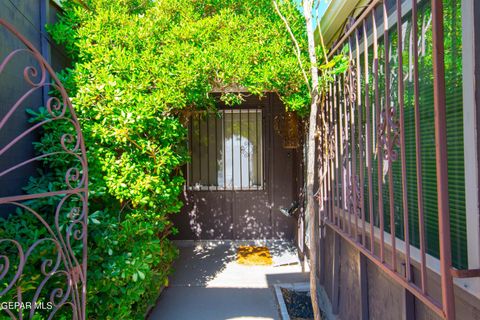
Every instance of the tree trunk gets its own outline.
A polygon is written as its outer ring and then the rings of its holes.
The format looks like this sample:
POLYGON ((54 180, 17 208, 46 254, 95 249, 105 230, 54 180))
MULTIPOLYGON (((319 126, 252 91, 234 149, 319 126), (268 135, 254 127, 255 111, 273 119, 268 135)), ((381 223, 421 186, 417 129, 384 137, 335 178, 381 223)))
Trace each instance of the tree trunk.
POLYGON ((310 252, 310 285, 311 297, 315 320, 320 320, 320 312, 318 304, 317 291, 317 257, 318 247, 317 243, 318 235, 318 214, 315 212, 314 197, 315 160, 315 148, 316 150, 315 142, 317 106, 317 102, 311 104, 311 108, 309 120, 309 127, 307 147, 307 184, 306 188, 307 200, 307 212, 309 216, 310 252))
POLYGON ((317 127, 317 110, 319 98, 318 88, 319 84, 317 61, 315 50, 314 33, 312 21, 312 9, 313 5, 312 0, 304 0, 303 3, 304 16, 306 21, 306 25, 308 41, 308 49, 311 66, 311 77, 312 81, 311 94, 311 106, 309 120, 309 125, 307 147, 307 184, 306 188, 307 198, 307 212, 309 216, 310 250, 310 285, 311 297, 314 315, 314 320, 320 320, 320 312, 317 291, 317 257, 318 247, 317 243, 318 223, 318 216, 315 211, 314 198, 315 161, 315 152, 316 148, 315 143, 317 127))

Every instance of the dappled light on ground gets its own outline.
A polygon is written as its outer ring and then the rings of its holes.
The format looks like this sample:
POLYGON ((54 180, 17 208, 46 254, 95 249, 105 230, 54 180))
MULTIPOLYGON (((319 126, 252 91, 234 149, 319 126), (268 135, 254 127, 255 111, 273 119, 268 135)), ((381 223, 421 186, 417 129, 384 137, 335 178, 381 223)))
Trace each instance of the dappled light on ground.
POLYGON ((279 319, 278 308, 273 288, 273 284, 304 282, 308 280, 308 272, 302 272, 302 268, 298 260, 296 249, 292 244, 284 241, 268 241, 265 247, 265 241, 251 242, 231 242, 213 241, 209 242, 179 244, 180 248, 180 256, 174 266, 175 271, 170 282, 170 287, 163 292, 155 309, 150 316, 149 320, 166 319, 175 319, 216 320, 237 319, 274 320, 279 319), (237 249, 241 246, 254 244, 259 248, 263 246, 269 251, 272 263, 268 265, 245 265, 237 262, 237 249))

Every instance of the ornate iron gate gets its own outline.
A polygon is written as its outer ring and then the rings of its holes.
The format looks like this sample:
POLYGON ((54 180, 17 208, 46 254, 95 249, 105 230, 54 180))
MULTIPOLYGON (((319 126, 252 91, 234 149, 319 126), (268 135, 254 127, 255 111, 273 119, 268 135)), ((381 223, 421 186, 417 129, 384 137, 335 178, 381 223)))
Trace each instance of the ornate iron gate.
POLYGON ((0 63, 0 77, 8 77, 10 82, 20 79, 27 90, 18 98, 11 98, 12 93, 2 88, 2 103, 13 101, 4 112, 0 112, 0 182, 0 214, 5 223, 0 223, 0 314, 15 319, 44 319, 61 318, 82 320, 86 318, 86 304, 88 177, 85 147, 80 127, 68 95, 52 68, 30 42, 5 21, 0 18, 0 32, 2 36, 17 42, 20 47, 9 53, 0 63), (30 192, 39 189, 15 190, 6 181, 22 181, 24 173, 28 171, 25 167, 43 171, 51 180, 37 182, 46 184, 44 191, 30 192), (28 107, 38 110, 37 121, 24 128, 12 123, 28 107), (25 141, 36 140, 48 130, 53 145, 43 148, 36 143, 30 151, 25 149, 25 141), (45 106, 40 109, 29 104, 33 97, 43 92, 45 106), (10 218, 20 221, 18 231, 11 232, 10 218), (15 67, 26 62, 22 75, 15 67), (19 153, 25 153, 25 158, 19 160, 19 153), (13 77, 16 72, 20 77, 13 77))

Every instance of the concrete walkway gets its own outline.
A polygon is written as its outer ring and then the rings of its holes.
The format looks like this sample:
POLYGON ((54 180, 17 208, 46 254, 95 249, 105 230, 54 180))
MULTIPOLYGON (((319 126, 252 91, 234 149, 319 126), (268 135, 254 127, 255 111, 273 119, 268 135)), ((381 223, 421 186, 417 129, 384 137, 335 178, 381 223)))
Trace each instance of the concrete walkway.
POLYGON ((180 256, 174 266, 175 272, 170 282, 170 287, 163 291, 156 307, 150 316, 149 320, 215 320, 238 319, 273 320, 280 319, 277 302, 274 294, 273 285, 279 283, 295 283, 308 281, 308 273, 303 273, 294 248, 284 242, 269 243, 268 246, 272 254, 274 262, 273 266, 247 266, 238 264, 235 260, 236 256, 236 247, 239 243, 219 243, 185 244, 180 244, 180 256), (297 263, 280 267, 274 264, 297 262, 297 263))

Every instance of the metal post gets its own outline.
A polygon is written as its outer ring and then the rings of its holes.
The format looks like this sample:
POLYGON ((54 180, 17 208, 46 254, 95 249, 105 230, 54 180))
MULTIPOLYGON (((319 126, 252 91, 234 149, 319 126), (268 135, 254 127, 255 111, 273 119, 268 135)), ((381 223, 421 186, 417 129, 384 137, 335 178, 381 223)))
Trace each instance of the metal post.
POLYGON ((383 2, 383 9, 384 32, 385 68, 385 100, 384 113, 386 143, 387 144, 388 170, 388 185, 389 205, 390 229, 392 253, 391 258, 391 263, 393 271, 397 271, 397 253, 396 246, 395 211, 394 199, 393 172, 392 165, 393 167, 393 155, 392 151, 394 143, 393 131, 391 127, 391 123, 393 120, 393 108, 391 105, 390 80, 390 48, 389 27, 388 18, 387 3, 383 2))
POLYGON ((452 275, 450 274, 451 262, 450 223, 448 191, 447 150, 446 123, 445 71, 444 60, 444 40, 443 17, 443 4, 442 0, 432 0, 433 59, 434 97, 435 134, 436 152, 437 189, 438 197, 439 242, 440 246, 440 267, 442 294, 442 305, 445 317, 448 320, 455 319, 455 313, 453 283, 452 275))
POLYGON ((410 266, 411 262, 410 253, 409 215, 408 210, 407 172, 406 163, 405 129, 404 110, 404 95, 403 64, 402 21, 401 0, 397 0, 397 33, 398 37, 397 44, 398 68, 398 106, 400 126, 400 138, 401 160, 402 195, 403 205, 403 214, 405 250, 406 275, 407 281, 411 281, 411 271, 410 266))
POLYGON ((418 25, 417 21, 418 17, 417 4, 417 0, 412 0, 412 21, 413 37, 412 41, 413 49, 414 79, 414 102, 415 116, 416 158, 417 198, 419 231, 421 259, 420 271, 421 275, 421 287, 423 292, 425 293, 427 289, 426 278, 426 245, 425 236, 424 217, 423 194, 422 167, 422 161, 420 131, 420 107, 419 96, 420 92, 419 85, 419 74, 418 51, 418 25))
POLYGON ((207 162, 207 188, 209 191, 211 187, 210 176, 210 130, 209 112, 206 113, 206 118, 205 120, 207 132, 206 137, 207 135, 206 142, 207 162))
MULTIPOLYGON (((48 34, 46 30, 47 18, 48 8, 49 4, 47 0, 42 0, 39 2, 40 8, 40 37, 41 53, 45 60, 49 63, 51 63, 50 53, 48 39, 47 40, 48 34)), ((49 94, 50 86, 46 85, 42 87, 42 95, 43 105, 46 106, 49 98, 49 94)), ((46 77, 46 83, 50 83, 50 76, 47 72, 46 77)))

